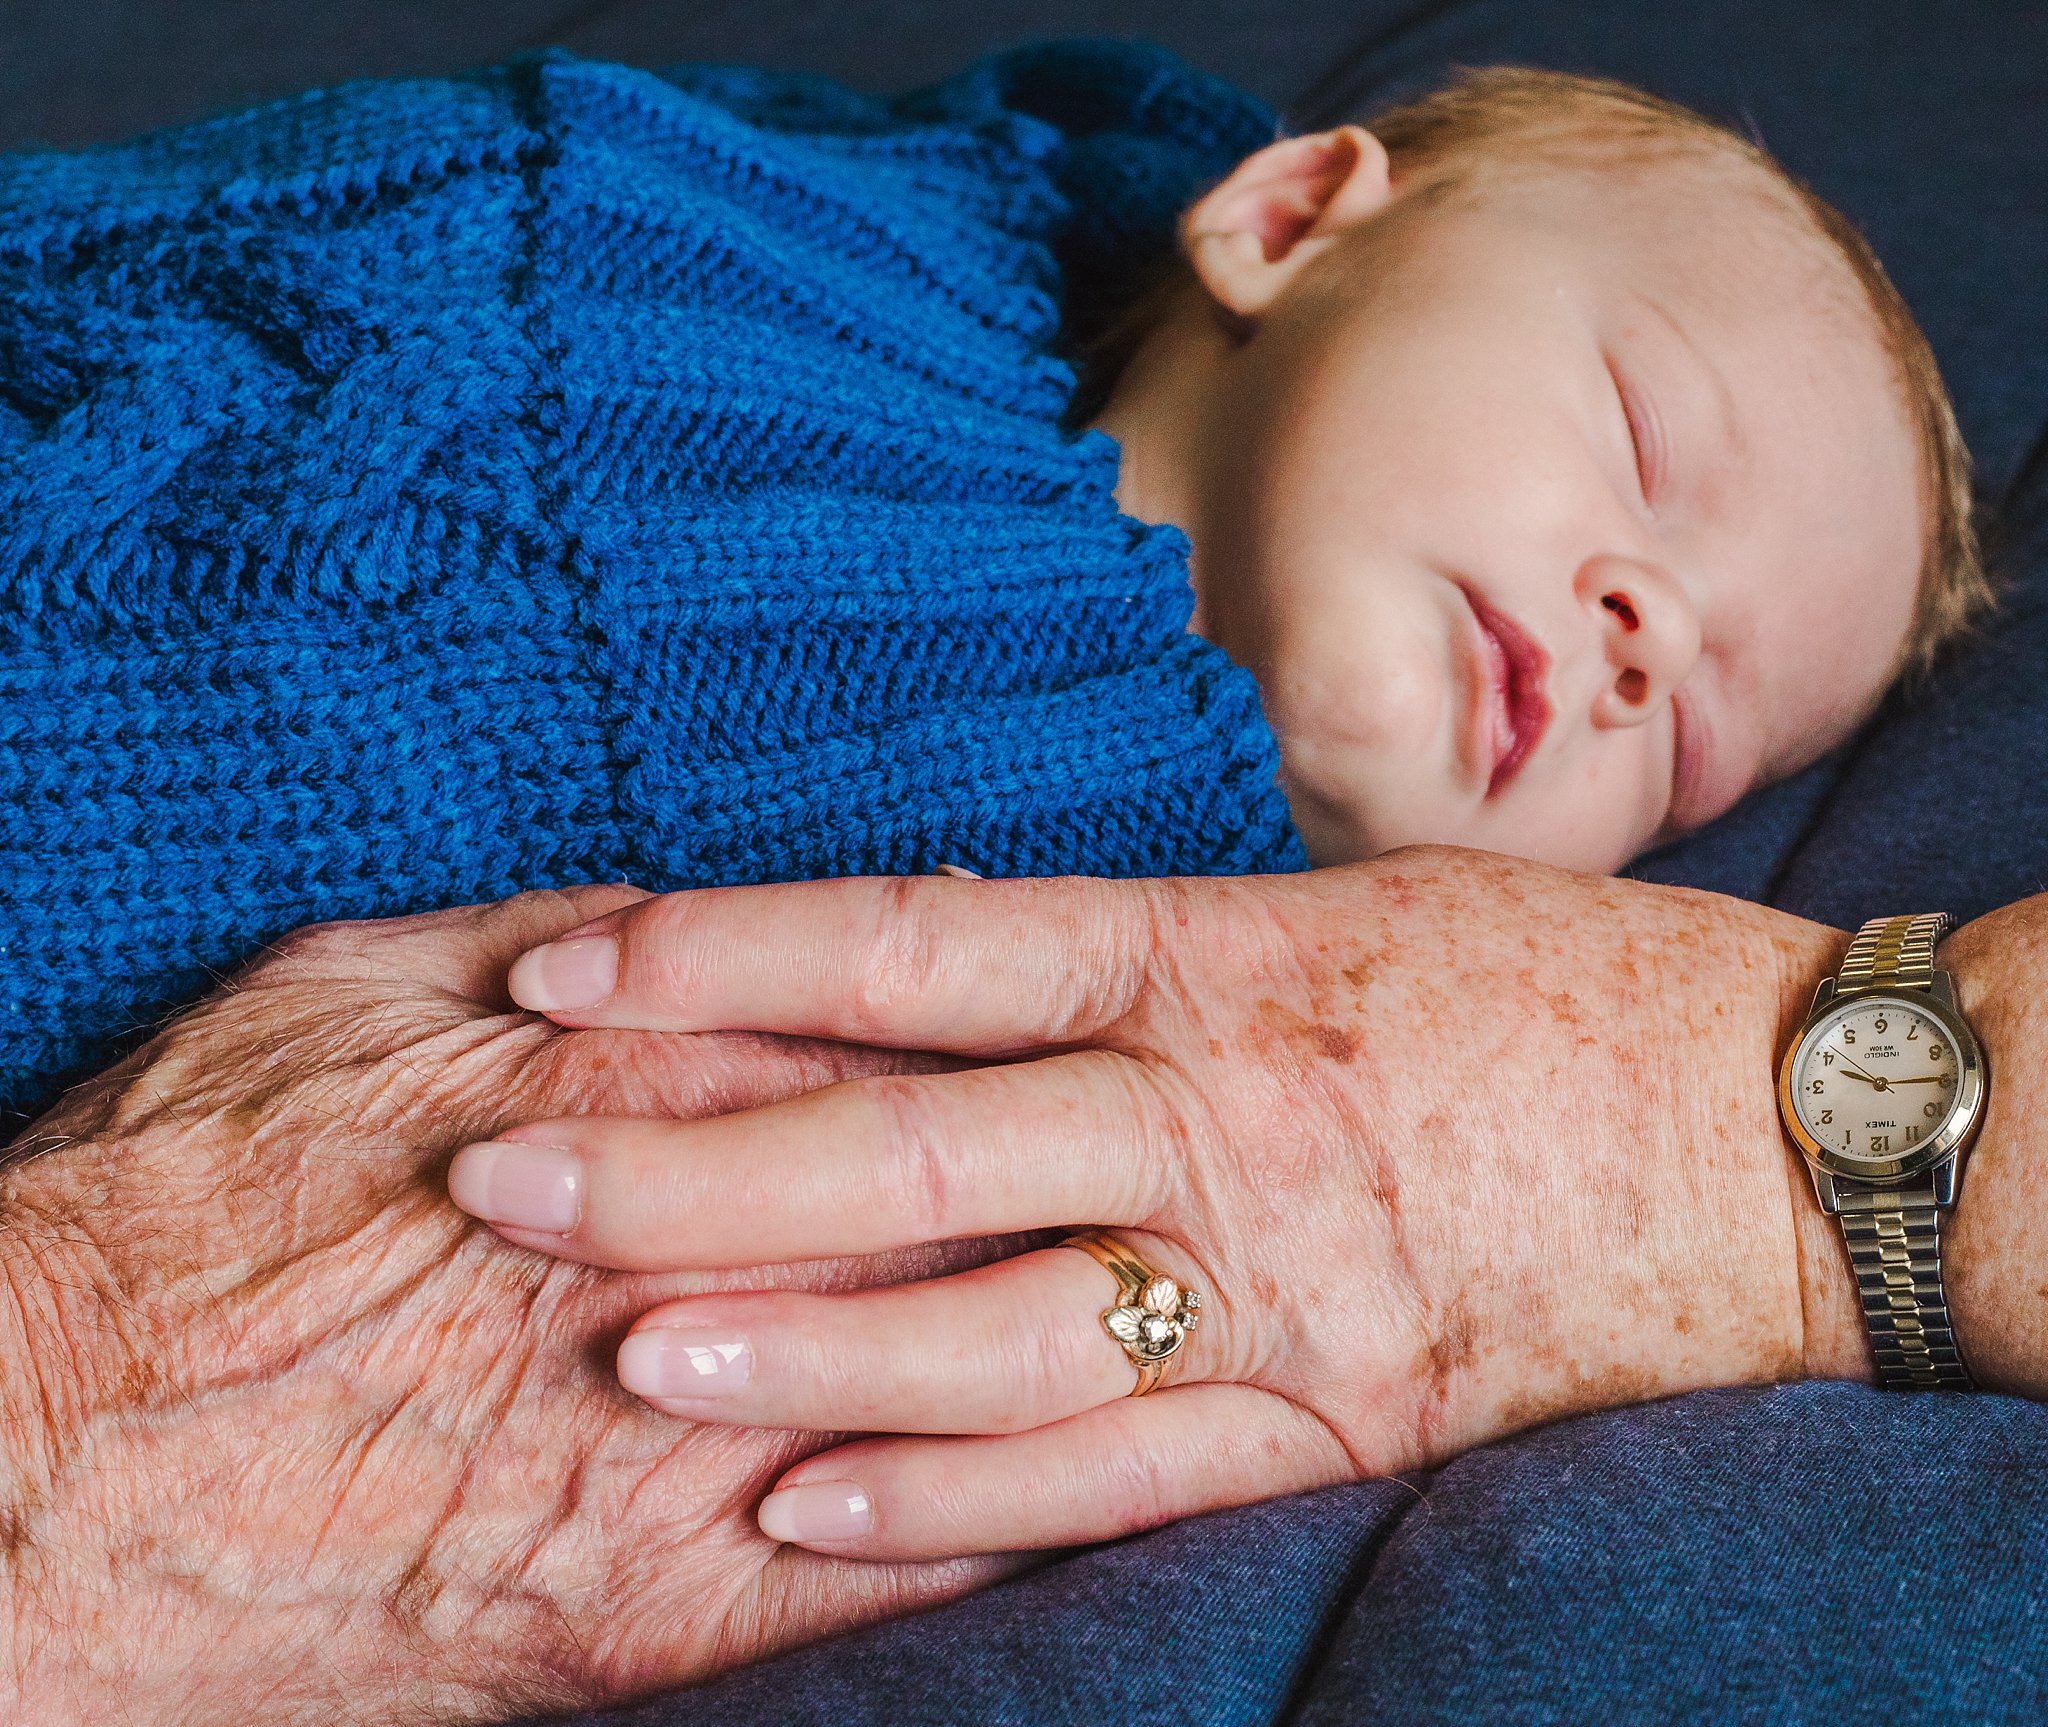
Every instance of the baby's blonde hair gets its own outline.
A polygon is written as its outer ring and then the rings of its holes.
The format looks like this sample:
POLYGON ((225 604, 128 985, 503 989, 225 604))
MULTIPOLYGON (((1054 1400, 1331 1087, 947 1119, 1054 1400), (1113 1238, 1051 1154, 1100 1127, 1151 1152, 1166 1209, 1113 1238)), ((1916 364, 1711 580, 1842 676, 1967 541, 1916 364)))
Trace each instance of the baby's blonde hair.
MULTIPOLYGON (((1532 167, 1628 166, 1682 152, 1747 163, 1780 189, 1840 258, 1858 284, 1894 373, 1918 446, 1924 526, 1916 606, 1895 670, 1919 676, 1996 603, 1975 527, 1970 458, 1932 351, 1906 304, 1858 228, 1758 144, 1699 113, 1616 80, 1518 66, 1460 70, 1446 86, 1363 120, 1387 149, 1393 179, 1447 188, 1532 167)), ((1177 253, 1162 262, 1137 299, 1093 342, 1083 356, 1084 378, 1101 394, 1191 280, 1192 269, 1177 253)))

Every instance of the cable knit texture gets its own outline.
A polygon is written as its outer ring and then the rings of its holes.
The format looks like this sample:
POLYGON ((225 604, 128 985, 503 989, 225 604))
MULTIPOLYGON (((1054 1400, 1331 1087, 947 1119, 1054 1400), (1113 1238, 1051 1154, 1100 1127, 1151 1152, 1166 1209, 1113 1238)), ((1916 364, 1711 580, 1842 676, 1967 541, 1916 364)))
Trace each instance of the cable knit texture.
POLYGON ((1116 512, 1116 445, 1061 426, 1076 380, 1065 353, 1190 193, 1274 133, 1260 104, 1152 49, 1066 43, 1013 52, 893 104, 810 79, 722 67, 651 73, 552 53, 457 79, 348 85, 104 150, 0 159, 0 1106, 18 1122, 286 930, 321 920, 388 916, 580 881, 630 879, 652 888, 969 865, 991 874, 1248 872, 1301 867, 1252 681, 1187 630, 1186 540, 1116 512))

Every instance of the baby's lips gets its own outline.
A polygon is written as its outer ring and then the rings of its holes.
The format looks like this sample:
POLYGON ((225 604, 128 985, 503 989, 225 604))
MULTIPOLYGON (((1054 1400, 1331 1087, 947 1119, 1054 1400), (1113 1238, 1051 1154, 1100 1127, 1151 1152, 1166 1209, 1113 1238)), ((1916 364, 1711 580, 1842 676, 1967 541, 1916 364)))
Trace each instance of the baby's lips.
POLYGON ((1545 690, 1550 658, 1542 646, 1508 614, 1493 607, 1468 588, 1467 596, 1487 649, 1494 756, 1487 793, 1491 797, 1509 782, 1535 749, 1550 722, 1551 708, 1545 690))

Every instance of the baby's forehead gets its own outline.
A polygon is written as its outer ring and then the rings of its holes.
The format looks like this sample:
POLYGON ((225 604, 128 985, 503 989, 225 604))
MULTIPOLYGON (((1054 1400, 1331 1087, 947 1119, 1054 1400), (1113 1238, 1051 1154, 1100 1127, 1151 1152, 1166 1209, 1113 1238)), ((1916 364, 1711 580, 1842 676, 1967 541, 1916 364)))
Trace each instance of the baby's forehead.
POLYGON ((1478 159, 1475 178, 1511 192, 1518 187, 1569 192, 1591 225, 1628 234, 1665 247, 1696 250, 1739 236, 1758 252, 1798 259, 1812 267, 1841 264, 1835 248, 1814 222, 1793 185, 1769 166, 1712 143, 1628 140, 1594 132, 1530 153, 1503 146, 1492 160, 1478 159))
POLYGON ((1595 278, 1689 308, 1700 336, 1721 326, 1738 338, 1775 331, 1783 341, 1862 351, 1872 380, 1891 388, 1884 338, 1853 268, 1789 181, 1767 165, 1716 144, 1645 143, 1594 134, 1542 152, 1507 152, 1499 164, 1480 164, 1472 179, 1480 198, 1540 201, 1545 221, 1575 234, 1595 278))

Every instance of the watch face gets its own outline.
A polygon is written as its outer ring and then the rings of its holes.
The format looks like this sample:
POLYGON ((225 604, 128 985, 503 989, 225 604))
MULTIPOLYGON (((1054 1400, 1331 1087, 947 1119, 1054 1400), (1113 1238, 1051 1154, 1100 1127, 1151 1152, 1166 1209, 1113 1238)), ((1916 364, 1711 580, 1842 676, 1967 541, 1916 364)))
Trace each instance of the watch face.
POLYGON ((1965 1070, 1975 1051, 1961 1052, 1957 1035, 1935 1014, 1898 995, 1878 995, 1842 1002, 1828 1011, 1802 1039, 1787 1077, 1791 1103, 1806 1133, 1830 1154, 1829 1163, 1893 1166, 1927 1150, 1971 1099, 1963 1097, 1965 1070))

